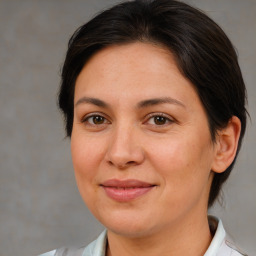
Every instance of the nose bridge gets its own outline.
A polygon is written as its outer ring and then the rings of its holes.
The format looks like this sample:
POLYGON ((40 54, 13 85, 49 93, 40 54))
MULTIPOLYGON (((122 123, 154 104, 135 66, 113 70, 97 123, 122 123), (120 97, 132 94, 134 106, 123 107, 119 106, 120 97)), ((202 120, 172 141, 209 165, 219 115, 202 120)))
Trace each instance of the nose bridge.
POLYGON ((138 128, 134 125, 127 123, 127 119, 122 122, 120 121, 113 129, 109 145, 108 144, 107 161, 111 164, 116 166, 119 168, 123 168, 131 165, 135 165, 139 164, 143 161, 144 157, 142 145, 140 145, 138 137, 138 128))

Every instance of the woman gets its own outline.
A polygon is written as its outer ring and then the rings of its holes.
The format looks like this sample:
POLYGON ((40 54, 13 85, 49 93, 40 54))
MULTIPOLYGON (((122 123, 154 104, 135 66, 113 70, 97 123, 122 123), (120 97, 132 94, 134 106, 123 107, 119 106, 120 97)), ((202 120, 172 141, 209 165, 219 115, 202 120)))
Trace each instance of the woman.
POLYGON ((89 255, 93 256, 140 255, 212 255, 243 255, 227 237, 221 221, 214 217, 207 216, 207 210, 217 198, 222 185, 229 176, 240 148, 246 125, 246 91, 234 48, 224 32, 209 18, 199 11, 183 3, 170 0, 157 0, 153 1, 127 1, 103 12, 78 29, 71 38, 62 72, 62 81, 59 97, 59 105, 64 114, 67 134, 71 139, 71 149, 76 179, 81 196, 93 214, 107 229, 89 246, 74 250, 64 248, 50 252, 43 255, 89 255))

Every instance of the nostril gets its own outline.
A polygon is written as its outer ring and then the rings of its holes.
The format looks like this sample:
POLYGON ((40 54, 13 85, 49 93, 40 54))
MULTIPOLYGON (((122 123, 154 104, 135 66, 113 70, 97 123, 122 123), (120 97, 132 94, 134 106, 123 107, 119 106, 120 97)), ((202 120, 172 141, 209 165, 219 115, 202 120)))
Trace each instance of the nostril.
POLYGON ((136 165, 136 161, 127 161, 129 162, 117 164, 118 168, 123 169, 124 169, 130 166, 136 165))
POLYGON ((114 165, 112 161, 110 160, 107 162, 111 165, 114 165))
POLYGON ((137 163, 134 161, 130 161, 125 164, 127 165, 132 165, 137 163))
POLYGON ((110 160, 108 161, 109 165, 113 166, 117 166, 118 168, 123 169, 130 166, 135 165, 136 165, 136 161, 129 161, 125 163, 114 163, 110 160))
POLYGON ((114 148, 113 147, 109 149, 105 156, 105 160, 108 165, 111 166, 115 166, 120 169, 125 169, 129 167, 139 165, 143 162, 144 158, 144 153, 142 149, 141 148, 126 150, 117 150, 117 148, 112 149, 114 148))

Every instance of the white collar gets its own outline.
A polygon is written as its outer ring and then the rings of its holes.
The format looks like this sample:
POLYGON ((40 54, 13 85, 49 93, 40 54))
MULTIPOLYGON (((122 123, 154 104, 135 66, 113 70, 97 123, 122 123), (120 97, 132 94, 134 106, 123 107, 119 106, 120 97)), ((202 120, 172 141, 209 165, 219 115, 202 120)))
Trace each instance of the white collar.
MULTIPOLYGON (((225 231, 221 220, 215 217, 211 216, 208 217, 209 221, 209 224, 212 232, 215 233, 210 245, 207 250, 204 256, 216 256, 219 251, 220 248, 224 241, 226 236, 226 232, 225 231)), ((105 256, 106 251, 107 237, 107 232, 108 231, 104 230, 97 239, 87 246, 84 251, 82 256, 105 256)))
POLYGON ((226 235, 226 233, 225 231, 221 220, 213 216, 208 216, 209 225, 212 232, 215 230, 215 233, 211 242, 204 256, 213 256, 217 255, 218 252, 225 239, 226 235))

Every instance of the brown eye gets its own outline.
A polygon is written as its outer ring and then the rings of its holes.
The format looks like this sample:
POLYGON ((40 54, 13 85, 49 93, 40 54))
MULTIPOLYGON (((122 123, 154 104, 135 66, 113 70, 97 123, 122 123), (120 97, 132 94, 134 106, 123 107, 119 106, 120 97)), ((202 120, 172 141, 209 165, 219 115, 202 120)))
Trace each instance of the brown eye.
POLYGON ((94 116, 93 118, 92 116, 93 123, 96 124, 103 124, 105 120, 105 118, 101 116, 94 116))
POLYGON ((172 124, 174 122, 172 118, 163 113, 153 113, 149 115, 152 116, 149 119, 148 118, 146 123, 154 126, 164 126, 172 124))
POLYGON ((91 125, 99 125, 107 123, 106 117, 105 119, 103 116, 98 115, 95 115, 87 117, 84 121, 85 122, 89 123, 91 125))
POLYGON ((162 116, 155 116, 154 119, 154 123, 157 125, 162 125, 166 124, 167 120, 167 118, 162 116))

